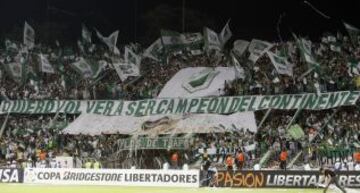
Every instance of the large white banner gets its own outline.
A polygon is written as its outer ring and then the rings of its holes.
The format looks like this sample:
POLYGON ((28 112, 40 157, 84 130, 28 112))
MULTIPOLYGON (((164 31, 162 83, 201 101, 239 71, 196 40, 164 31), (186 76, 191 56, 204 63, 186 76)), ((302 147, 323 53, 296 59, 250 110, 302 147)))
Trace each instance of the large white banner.
POLYGON ((178 115, 166 116, 162 115, 138 117, 126 116, 107 116, 91 114, 83 114, 62 131, 65 133, 74 134, 79 134, 100 135, 101 133, 108 134, 113 134, 118 133, 128 135, 134 134, 145 135, 156 135, 165 134, 169 135, 173 134, 196 133, 221 133, 234 131, 242 129, 248 129, 253 132, 257 131, 254 113, 252 112, 245 112, 241 113, 237 113, 230 115, 195 114, 182 116, 178 115))
POLYGON ((66 169, 58 168, 60 169, 40 168, 26 168, 24 174, 24 183, 33 184, 44 184, 67 185, 107 185, 130 186, 177 187, 199 187, 199 170, 132 170, 110 169, 66 169))

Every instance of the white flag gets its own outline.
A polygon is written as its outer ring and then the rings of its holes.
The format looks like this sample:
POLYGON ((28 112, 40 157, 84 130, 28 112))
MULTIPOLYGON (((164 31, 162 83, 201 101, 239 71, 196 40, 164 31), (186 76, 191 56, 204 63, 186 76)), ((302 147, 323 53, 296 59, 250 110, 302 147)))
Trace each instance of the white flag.
POLYGON ((226 24, 222 30, 220 34, 220 38, 219 36, 221 42, 222 48, 225 45, 228 40, 232 37, 232 33, 229 26, 230 19, 226 24))
POLYGON ((41 60, 40 65, 41 65, 40 68, 42 72, 49 73, 55 73, 55 71, 53 67, 48 60, 47 57, 42 54, 40 54, 39 56, 40 58, 40 62, 41 60))
POLYGON ((23 36, 23 40, 24 46, 25 44, 28 48, 32 49, 35 45, 35 32, 33 28, 26 22, 25 21, 23 36))
POLYGON ((112 33, 109 37, 105 37, 97 30, 96 29, 96 33, 99 39, 105 43, 109 48, 110 50, 116 54, 119 54, 119 51, 117 47, 116 46, 119 32, 118 30, 112 33))
POLYGON ((175 51, 187 49, 191 51, 192 50, 200 49, 202 47, 203 41, 203 37, 201 33, 187 33, 183 34, 173 31, 165 30, 161 30, 161 40, 164 47, 167 51, 175 51))
POLYGON ((125 81, 128 77, 135 76, 140 76, 140 71, 138 67, 134 64, 131 64, 123 62, 120 60, 113 59, 113 66, 115 69, 119 77, 122 81, 125 81))
POLYGON ((91 38, 92 34, 91 33, 83 23, 82 28, 82 39, 87 42, 90 43, 91 43, 91 38))
POLYGON ((245 72, 243 68, 240 64, 239 62, 233 54, 232 57, 234 65, 235 75, 236 79, 245 79, 245 72))
POLYGON ((268 55, 276 70, 279 74, 287 75, 289 76, 293 76, 293 65, 289 63, 285 57, 281 57, 277 55, 270 52, 267 52, 267 56, 268 55))
POLYGON ((87 62, 83 57, 80 57, 77 62, 72 63, 72 65, 75 69, 76 70, 85 78, 89 78, 91 77, 93 73, 91 68, 89 64, 87 62))
POLYGON ((161 41, 161 39, 159 38, 144 51, 143 56, 146 57, 150 58, 156 61, 160 61, 160 59, 159 58, 162 52, 163 47, 161 41))
POLYGON ((349 24, 344 22, 344 25, 350 37, 352 42, 354 43, 352 44, 357 44, 359 40, 358 39, 358 38, 360 34, 360 29, 357 28, 349 24))
POLYGON ((236 40, 233 44, 233 52, 239 57, 241 57, 244 53, 248 47, 249 46, 249 42, 244 40, 236 40))
POLYGON ((217 33, 210 29, 206 27, 204 29, 205 46, 206 50, 216 50, 221 51, 221 42, 217 33))
POLYGON ((273 44, 270 43, 265 41, 254 39, 253 39, 250 44, 248 49, 251 54, 250 53, 249 60, 250 60, 255 63, 265 52, 272 48, 273 44))
POLYGON ((125 63, 135 64, 136 66, 140 67, 141 60, 141 56, 140 56, 136 54, 130 49, 126 46, 125 49, 124 55, 125 63))
POLYGON ((103 68, 103 66, 99 64, 99 62, 92 59, 85 59, 82 57, 80 57, 77 61, 71 64, 72 67, 80 74, 85 78, 96 78, 102 72, 103 68))

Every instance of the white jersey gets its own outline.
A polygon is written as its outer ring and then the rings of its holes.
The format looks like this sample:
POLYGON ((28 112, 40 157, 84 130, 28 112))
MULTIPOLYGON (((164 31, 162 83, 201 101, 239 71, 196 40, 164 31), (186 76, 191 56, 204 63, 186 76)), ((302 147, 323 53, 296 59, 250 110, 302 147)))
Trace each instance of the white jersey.
POLYGON ((40 166, 40 168, 46 168, 46 161, 41 161, 40 166))
POLYGON ((355 169, 355 171, 360 171, 360 164, 356 164, 355 169))
POLYGON ((58 166, 56 159, 51 159, 50 162, 50 168, 57 168, 58 167, 57 164, 58 166))
POLYGON ((32 168, 32 162, 28 161, 27 163, 26 161, 26 168, 32 168))

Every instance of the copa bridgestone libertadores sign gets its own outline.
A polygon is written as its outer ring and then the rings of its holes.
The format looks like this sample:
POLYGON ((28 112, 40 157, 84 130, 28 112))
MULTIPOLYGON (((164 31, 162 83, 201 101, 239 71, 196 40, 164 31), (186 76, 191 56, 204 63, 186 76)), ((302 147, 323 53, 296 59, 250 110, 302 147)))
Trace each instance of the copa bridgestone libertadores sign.
POLYGON ((318 110, 328 109, 343 106, 348 106, 355 105, 360 95, 360 91, 344 91, 340 92, 336 92, 322 93, 318 95, 314 93, 302 94, 276 95, 241 96, 227 97, 213 97, 191 98, 167 98, 151 99, 134 101, 112 100, 20 100, 2 101, 0 105, 0 114, 14 113, 23 114, 47 114, 54 113, 79 114, 84 113, 111 116, 133 116, 170 115, 180 115, 188 113, 207 114, 228 114, 240 112, 245 112, 269 109, 281 109, 288 110, 295 109, 318 110))
POLYGON ((184 187, 199 187, 199 182, 200 178, 198 170, 136 170, 114 169, 70 169, 60 168, 56 169, 46 168, 26 168, 24 174, 24 182, 32 184, 45 184, 74 185, 108 185, 131 186, 151 186, 184 187))
MULTIPOLYGON (((319 175, 319 171, 281 171, 236 171, 232 172, 224 171, 219 171, 217 177, 217 186, 222 187, 252 188, 260 188, 264 187, 275 188, 315 188, 319 186, 319 184, 324 184, 324 175, 319 175)), ((360 171, 338 171, 339 179, 339 183, 341 186, 353 188, 360 188, 360 171)))

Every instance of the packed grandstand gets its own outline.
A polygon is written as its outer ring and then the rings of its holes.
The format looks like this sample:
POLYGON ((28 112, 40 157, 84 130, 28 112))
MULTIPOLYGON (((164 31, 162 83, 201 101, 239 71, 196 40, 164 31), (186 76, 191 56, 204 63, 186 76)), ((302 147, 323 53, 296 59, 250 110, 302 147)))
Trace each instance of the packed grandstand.
POLYGON ((0 50, 0 124, 0 166, 7 168, 74 168, 161 169, 242 170, 310 170, 325 167, 343 171, 360 171, 360 117, 358 100, 360 93, 360 50, 359 45, 360 29, 345 23, 346 34, 334 34, 326 33, 315 42, 293 33, 293 38, 285 42, 270 42, 256 39, 231 41, 232 34, 229 21, 219 34, 205 26, 202 33, 182 33, 166 30, 161 30, 161 36, 150 45, 130 44, 123 47, 117 47, 118 30, 107 37, 97 30, 92 31, 84 25, 78 42, 73 45, 65 45, 55 40, 53 45, 37 44, 36 39, 36 30, 25 22, 23 42, 7 39, 0 50))

